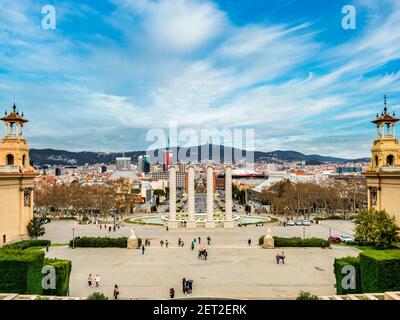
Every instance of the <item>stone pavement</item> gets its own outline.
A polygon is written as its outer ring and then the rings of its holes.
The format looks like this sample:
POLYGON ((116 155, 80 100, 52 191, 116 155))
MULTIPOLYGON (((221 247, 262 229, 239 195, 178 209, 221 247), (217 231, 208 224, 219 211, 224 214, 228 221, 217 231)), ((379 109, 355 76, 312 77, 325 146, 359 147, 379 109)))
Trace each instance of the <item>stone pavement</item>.
MULTIPOLYGON (((151 247, 146 249, 144 257, 139 250, 112 248, 85 248, 51 247, 48 257, 73 260, 70 287, 70 295, 85 297, 92 292, 99 291, 111 297, 114 284, 120 287, 121 298, 144 299, 167 299, 171 286, 175 289, 177 298, 182 297, 181 280, 185 277, 194 280, 193 297, 215 297, 268 299, 295 298, 301 289, 317 295, 331 295, 335 293, 334 285, 333 262, 335 257, 356 256, 359 252, 354 248, 337 246, 331 249, 311 248, 283 248, 287 257, 285 265, 277 265, 275 259, 278 249, 267 250, 257 247, 258 237, 266 232, 267 227, 246 227, 229 230, 216 229, 210 231, 202 229, 192 231, 183 229, 168 231, 161 227, 141 226, 133 225, 136 233, 139 237, 152 239, 151 247), (198 260, 196 249, 193 253, 190 248, 191 239, 199 236, 205 241, 208 234, 212 239, 212 245, 208 247, 209 257, 207 261, 198 260), (90 272, 93 277, 98 273, 102 279, 100 289, 87 288, 87 277, 90 272), (170 248, 160 248, 159 239, 169 240, 170 248), (180 236, 185 242, 185 247, 177 248, 177 240, 180 236), (247 238, 252 238, 252 246, 248 247, 247 238)), ((65 243, 72 238, 72 227, 76 228, 75 235, 100 236, 129 236, 131 226, 123 227, 115 233, 102 230, 92 225, 77 225, 71 221, 54 221, 46 226, 47 232, 44 238, 50 239, 54 243, 65 243)), ((328 237, 329 228, 333 229, 332 234, 346 233, 351 234, 352 224, 346 221, 334 221, 334 224, 313 225, 306 228, 306 236, 328 237)), ((272 235, 302 236, 303 227, 290 227, 272 226, 272 235)))

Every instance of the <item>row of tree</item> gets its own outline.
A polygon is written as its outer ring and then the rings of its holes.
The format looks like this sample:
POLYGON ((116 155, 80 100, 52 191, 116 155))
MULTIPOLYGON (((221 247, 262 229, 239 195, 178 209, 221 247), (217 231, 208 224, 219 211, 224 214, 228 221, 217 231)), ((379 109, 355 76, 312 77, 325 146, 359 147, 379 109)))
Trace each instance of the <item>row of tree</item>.
POLYGON ((357 212, 363 209, 367 206, 367 195, 366 186, 364 181, 356 181, 348 182, 338 181, 326 186, 319 185, 311 183, 293 183, 288 180, 284 180, 261 192, 259 199, 263 204, 271 206, 271 210, 275 213, 302 214, 307 214, 319 212, 325 212, 329 214, 333 214, 338 211, 347 212, 357 212))
POLYGON ((113 183, 102 185, 82 185, 78 183, 64 184, 57 184, 42 186, 34 190, 34 199, 35 211, 47 215, 79 215, 85 217, 96 215, 96 216, 105 217, 116 210, 123 211, 132 206, 133 202, 132 195, 129 186, 121 182, 120 184, 113 183))

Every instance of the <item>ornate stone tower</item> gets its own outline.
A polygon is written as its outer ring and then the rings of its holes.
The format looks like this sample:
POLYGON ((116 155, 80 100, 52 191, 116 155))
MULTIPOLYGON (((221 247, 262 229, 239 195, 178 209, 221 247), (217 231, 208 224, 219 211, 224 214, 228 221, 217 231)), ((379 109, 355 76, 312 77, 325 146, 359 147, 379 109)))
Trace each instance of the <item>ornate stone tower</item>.
POLYGON ((33 180, 36 175, 29 162, 29 147, 23 135, 23 125, 29 121, 23 117, 23 113, 19 113, 14 103, 11 113, 7 114, 7 110, 1 119, 5 124, 5 135, 0 141, 0 246, 6 243, 15 241, 26 237, 27 233, 26 227, 33 216, 33 205, 32 200, 33 180))
POLYGON ((367 180, 368 190, 368 207, 380 210, 385 209, 390 215, 394 215, 398 224, 400 225, 400 146, 399 141, 396 137, 395 126, 400 119, 396 118, 395 113, 391 114, 388 113, 386 97, 384 95, 384 109, 382 113, 376 115, 376 118, 371 122, 376 125, 377 135, 373 143, 372 150, 371 164, 364 174, 367 180))

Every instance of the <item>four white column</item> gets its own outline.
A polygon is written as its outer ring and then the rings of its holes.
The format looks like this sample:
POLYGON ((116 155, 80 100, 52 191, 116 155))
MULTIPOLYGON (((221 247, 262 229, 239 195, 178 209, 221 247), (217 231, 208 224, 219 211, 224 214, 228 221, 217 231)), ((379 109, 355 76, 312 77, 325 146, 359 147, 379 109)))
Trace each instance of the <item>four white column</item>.
MULTIPOLYGON (((207 173, 207 185, 206 189, 207 193, 207 198, 206 207, 207 211, 206 228, 215 228, 214 213, 214 166, 210 164, 206 167, 207 173)), ((172 164, 169 168, 169 217, 168 226, 172 228, 177 228, 178 224, 176 220, 176 180, 177 166, 172 164)), ((232 165, 226 165, 225 170, 225 216, 224 227, 229 228, 234 227, 232 215, 232 165)), ((193 164, 187 167, 188 173, 188 213, 187 228, 196 228, 195 215, 195 185, 194 178, 195 172, 193 164)))

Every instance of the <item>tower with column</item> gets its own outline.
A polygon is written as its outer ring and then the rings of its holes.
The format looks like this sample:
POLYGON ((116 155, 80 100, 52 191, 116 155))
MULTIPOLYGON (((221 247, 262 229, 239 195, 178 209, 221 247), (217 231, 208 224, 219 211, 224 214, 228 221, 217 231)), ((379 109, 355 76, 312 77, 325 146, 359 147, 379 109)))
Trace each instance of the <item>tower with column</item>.
POLYGON ((176 180, 177 166, 175 165, 170 165, 168 169, 169 171, 169 220, 167 224, 169 228, 177 228, 178 226, 176 214, 176 180))
POLYGON ((206 228, 215 228, 214 213, 214 167, 212 164, 208 164, 206 168, 207 170, 207 185, 206 189, 207 195, 206 205, 207 213, 206 224, 206 228))
POLYGON ((188 216, 187 225, 186 223, 187 228, 196 228, 195 213, 195 182, 194 180, 195 170, 193 165, 189 165, 187 168, 188 180, 188 188, 187 192, 188 196, 188 216))
POLYGON ((233 228, 234 224, 232 214, 232 165, 229 164, 225 166, 225 213, 224 228, 233 228))

